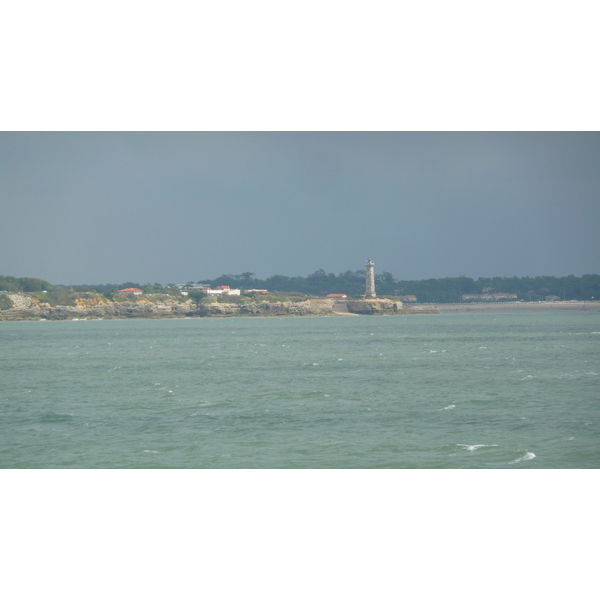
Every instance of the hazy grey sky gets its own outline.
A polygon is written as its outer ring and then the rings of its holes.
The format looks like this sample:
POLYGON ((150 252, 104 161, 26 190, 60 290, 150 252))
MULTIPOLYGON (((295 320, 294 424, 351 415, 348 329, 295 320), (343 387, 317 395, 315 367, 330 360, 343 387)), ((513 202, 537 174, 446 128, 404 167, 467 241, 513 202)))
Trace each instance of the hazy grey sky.
POLYGON ((292 133, 6 133, 0 133, 0 274, 39 277, 55 283, 182 282, 250 271, 263 278, 273 274, 306 275, 320 268, 336 273, 362 268, 367 257, 376 261, 376 272, 389 271, 402 280, 449 276, 576 275, 600 272, 600 133, 396 133, 392 132, 292 133))

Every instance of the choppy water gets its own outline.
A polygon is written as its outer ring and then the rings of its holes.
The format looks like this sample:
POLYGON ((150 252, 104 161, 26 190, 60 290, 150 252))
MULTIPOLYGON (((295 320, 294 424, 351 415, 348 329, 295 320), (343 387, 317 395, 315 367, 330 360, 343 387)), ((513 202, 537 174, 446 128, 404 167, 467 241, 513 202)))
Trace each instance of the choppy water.
POLYGON ((419 316, 141 320, 0 323, 0 468, 600 468, 600 311, 524 312, 506 313, 463 313, 419 316))

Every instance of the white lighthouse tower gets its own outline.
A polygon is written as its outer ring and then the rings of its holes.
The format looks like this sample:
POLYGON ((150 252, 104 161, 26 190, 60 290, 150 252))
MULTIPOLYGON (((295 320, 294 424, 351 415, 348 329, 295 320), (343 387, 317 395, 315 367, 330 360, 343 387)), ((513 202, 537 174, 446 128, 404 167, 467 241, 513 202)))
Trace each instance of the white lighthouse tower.
POLYGON ((365 297, 376 297, 375 289, 374 262, 369 258, 366 263, 366 284, 365 297))

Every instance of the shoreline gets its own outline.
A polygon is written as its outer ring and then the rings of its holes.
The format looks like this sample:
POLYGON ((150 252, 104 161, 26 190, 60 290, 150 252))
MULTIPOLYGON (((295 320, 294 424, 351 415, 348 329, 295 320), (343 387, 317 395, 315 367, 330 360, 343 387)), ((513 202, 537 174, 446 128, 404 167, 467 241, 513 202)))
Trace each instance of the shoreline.
POLYGON ((591 310, 600 311, 600 301, 558 301, 556 302, 509 302, 495 303, 487 302, 471 303, 449 304, 437 304, 440 313, 451 312, 471 312, 494 311, 500 310, 505 311, 523 310, 527 311, 538 310, 577 310, 582 311, 591 310))
POLYGON ((128 320, 242 318, 321 316, 337 317, 399 315, 466 313, 470 312, 559 311, 593 311, 600 312, 600 301, 512 302, 490 303, 486 302, 445 304, 419 304, 392 306, 395 302, 385 301, 376 301, 377 306, 367 307, 371 302, 361 302, 364 306, 350 308, 346 302, 343 306, 324 299, 312 299, 307 302, 299 303, 265 303, 250 310, 244 310, 232 305, 211 305, 201 310, 188 304, 152 308, 132 303, 113 304, 113 309, 118 306, 119 310, 98 310, 99 307, 57 307, 53 309, 12 309, 0 311, 0 322, 80 321, 115 320, 128 320))
POLYGON ((33 305, 28 297, 18 298, 21 303, 20 307, 0 310, 0 321, 63 321, 129 319, 202 318, 288 316, 333 316, 401 314, 416 314, 439 313, 436 307, 410 307, 404 308, 401 302, 387 299, 351 300, 343 302, 329 298, 310 298, 297 302, 288 301, 280 302, 269 301, 244 303, 205 303, 195 304, 189 301, 164 303, 140 302, 87 302, 88 305, 64 306, 33 305))

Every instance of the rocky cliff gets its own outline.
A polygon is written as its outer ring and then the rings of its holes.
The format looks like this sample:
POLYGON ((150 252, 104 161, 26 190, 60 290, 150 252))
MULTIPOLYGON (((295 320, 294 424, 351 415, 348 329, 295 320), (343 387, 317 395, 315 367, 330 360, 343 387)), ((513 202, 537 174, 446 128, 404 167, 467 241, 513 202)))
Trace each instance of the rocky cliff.
POLYGON ((395 301, 386 299, 366 299, 364 300, 350 300, 346 301, 348 312, 358 314, 402 314, 403 310, 403 303, 399 301, 395 301))
POLYGON ((394 314, 413 314, 419 312, 438 312, 437 310, 421 311, 412 308, 404 309, 401 302, 383 299, 355 300, 342 301, 325 298, 315 298, 299 301, 235 303, 203 302, 196 304, 191 300, 179 301, 175 299, 168 301, 152 302, 145 298, 141 298, 134 301, 112 302, 100 298, 76 300, 76 306, 60 306, 52 307, 47 304, 17 299, 13 308, 0 310, 0 320, 11 321, 44 319, 49 320, 134 318, 230 317, 239 316, 295 316, 353 314, 373 315, 394 314))

